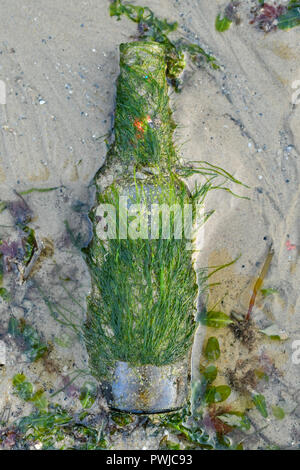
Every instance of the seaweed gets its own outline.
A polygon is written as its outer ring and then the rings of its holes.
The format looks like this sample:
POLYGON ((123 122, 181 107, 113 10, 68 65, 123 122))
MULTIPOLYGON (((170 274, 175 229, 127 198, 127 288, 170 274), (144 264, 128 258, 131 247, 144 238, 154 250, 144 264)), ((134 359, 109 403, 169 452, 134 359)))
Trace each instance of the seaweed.
POLYGON ((241 319, 234 319, 229 326, 233 333, 235 338, 239 340, 241 343, 247 347, 249 351, 253 350, 254 346, 256 342, 256 330, 254 322, 250 319, 243 318, 241 319))
POLYGON ((263 267, 259 276, 254 286, 251 298, 249 304, 248 311, 246 316, 246 320, 250 320, 250 316, 254 306, 257 294, 261 287, 263 283, 265 277, 269 269, 274 253, 272 246, 270 246, 263 267))
POLYGON ((275 340, 279 341, 279 340, 283 341, 288 339, 288 335, 276 325, 274 324, 273 324, 262 330, 258 330, 262 333, 268 337, 272 340, 275 340))
POLYGON ((10 293, 6 288, 2 287, 0 287, 0 296, 5 302, 9 303, 11 301, 11 297, 10 293))
MULTIPOLYGON (((180 235, 177 231, 174 213, 170 213, 170 219, 168 237, 163 233, 161 220, 156 239, 147 232, 145 238, 127 236, 131 229, 129 224, 137 222, 129 220, 125 222, 126 232, 121 236, 122 223, 117 224, 115 237, 102 240, 97 233, 97 204, 109 205, 115 208, 116 220, 120 220, 120 197, 123 193, 119 181, 98 195, 96 207, 91 211, 90 216, 93 224, 94 236, 89 247, 85 250, 86 258, 92 276, 93 288, 88 300, 88 311, 85 329, 85 339, 90 358, 90 365, 94 375, 99 379, 108 374, 116 360, 129 362, 135 365, 152 364, 158 366, 174 363, 186 355, 191 346, 195 329, 196 301, 198 289, 203 290, 207 278, 223 267, 217 267, 208 275, 198 277, 198 284, 192 258, 192 251, 188 249, 182 223, 180 235)), ((183 182, 174 173, 158 174, 148 177, 146 181, 133 180, 130 187, 135 189, 135 203, 150 207, 153 202, 159 206, 179 207, 182 215, 186 204, 190 204, 192 216, 192 227, 198 222, 198 204, 202 205, 208 192, 212 189, 211 179, 219 176, 219 169, 215 174, 210 166, 203 166, 204 178, 203 185, 198 187, 194 193, 189 192, 183 182)), ((208 313, 211 323, 221 321, 222 326, 231 322, 230 317, 208 313)), ((202 218, 203 223, 208 219, 205 213, 202 218)), ((232 176, 223 174, 230 182, 232 176)))
POLYGON ((210 337, 207 342, 204 352, 205 357, 210 361, 212 361, 217 360, 220 356, 220 349, 218 339, 215 337, 210 337))
POLYGON ((114 128, 115 142, 112 151, 122 161, 128 162, 133 160, 138 164, 158 163, 165 159, 170 166, 175 157, 172 139, 173 132, 175 125, 172 120, 167 89, 166 72, 166 64, 164 58, 164 46, 153 42, 136 42, 138 43, 121 44, 120 49, 120 73, 117 85, 116 107, 114 128))
POLYGON ((86 409, 86 408, 90 408, 94 403, 96 398, 96 390, 94 384, 86 383, 85 383, 80 392, 80 396, 79 397, 82 407, 86 409))
POLYGON ((15 201, 10 201, 6 202, 5 208, 7 208, 12 216, 16 225, 21 227, 21 228, 25 226, 31 221, 32 217, 32 212, 27 203, 17 192, 19 199, 15 201))
POLYGON ((9 321, 8 328, 8 333, 14 337, 20 342, 20 346, 24 349, 25 353, 30 361, 33 362, 39 359, 45 355, 48 351, 48 347, 41 339, 39 334, 35 328, 31 325, 25 322, 24 319, 17 320, 14 316, 11 316, 9 321))
POLYGON ((297 0, 290 0, 289 4, 288 2, 287 10, 282 14, 278 17, 278 23, 277 25, 279 29, 285 30, 293 28, 300 25, 300 2, 297 0))
POLYGON ((33 391, 33 387, 31 383, 27 380, 25 374, 16 374, 13 378, 12 383, 13 381, 13 386, 16 392, 20 398, 27 402, 33 403, 36 408, 41 411, 45 411, 48 407, 48 402, 45 396, 43 389, 39 389, 35 392, 33 391))
POLYGON ((95 417, 85 410, 92 405, 91 400, 95 393, 94 388, 87 382, 82 389, 82 396, 81 401, 83 409, 76 413, 72 413, 55 403, 48 401, 44 388, 36 388, 27 378, 23 373, 15 374, 12 380, 14 392, 20 399, 33 406, 33 411, 17 420, 7 427, 2 426, 0 433, 0 441, 1 449, 15 448, 51 450, 49 449, 70 450, 101 450, 106 449, 108 445, 104 433, 104 428, 103 423, 99 424, 95 422, 95 417))
POLYGON ((23 241, 24 252, 23 263, 27 266, 31 260, 35 251, 37 251, 38 247, 36 239, 34 230, 32 228, 25 226, 27 227, 24 227, 23 231, 25 235, 23 241))
POLYGON ((182 411, 161 417, 161 425, 169 430, 176 435, 178 439, 183 442, 185 446, 185 450, 194 450, 198 449, 213 450, 228 450, 229 448, 234 449, 230 441, 222 441, 221 435, 209 433, 206 429, 201 415, 195 416, 191 419, 190 407, 188 404, 182 411))
POLYGON ((7 201, 2 204, 2 210, 7 209, 10 213, 15 224, 9 228, 14 228, 17 230, 17 234, 13 240, 0 240, 0 254, 2 267, 1 268, 1 279, 4 272, 16 271, 19 275, 19 279, 21 283, 29 276, 33 264, 32 262, 40 253, 42 249, 42 245, 39 245, 37 237, 33 228, 28 225, 31 221, 33 216, 32 211, 20 193, 15 192, 19 199, 14 201, 7 201))
POLYGON ((223 32, 229 29, 232 23, 232 22, 228 17, 224 16, 223 15, 222 19, 220 14, 216 17, 215 26, 216 30, 219 32, 223 32))
MULTIPOLYGON (((262 269, 254 285, 249 303, 248 310, 246 314, 243 313, 239 314, 233 311, 231 313, 231 321, 229 326, 233 333, 235 338, 239 340, 243 345, 247 347, 249 351, 252 351, 257 339, 257 334, 259 331, 256 327, 254 322, 251 318, 251 316, 255 303, 257 295, 261 290, 262 285, 270 266, 274 253, 274 251, 271 244, 268 250, 262 269)), ((260 330, 260 332, 268 336, 272 339, 286 339, 286 335, 282 332, 275 325, 265 330, 260 330)), ((272 291, 267 293, 272 293, 272 291)))
POLYGON ((215 22, 215 27, 218 32, 223 32, 229 29, 233 22, 237 25, 241 22, 240 18, 238 14, 238 7, 240 6, 240 2, 235 0, 231 0, 229 4, 226 7, 223 15, 218 15, 215 22))
MULTIPOLYGON (((83 328, 73 322, 69 315, 70 311, 47 300, 51 313, 57 320, 83 334, 89 355, 89 363, 92 374, 101 382, 109 378, 116 361, 123 361, 135 366, 150 364, 157 366, 173 364, 185 357, 191 348, 194 333, 197 326, 196 315, 197 310, 196 301, 198 290, 204 290, 207 279, 227 265, 214 267, 208 275, 203 269, 198 277, 193 264, 193 243, 196 234, 193 229, 208 220, 213 212, 198 214, 208 193, 212 190, 224 190, 234 194, 228 184, 243 184, 228 172, 217 166, 201 161, 180 165, 178 157, 178 152, 173 140, 175 126, 169 104, 168 79, 178 77, 185 65, 183 51, 188 50, 194 56, 204 53, 214 67, 214 59, 205 53, 199 45, 169 39, 168 34, 176 30, 177 24, 157 19, 151 10, 119 1, 113 1, 109 12, 114 16, 127 16, 139 25, 140 40, 120 45, 120 73, 117 83, 116 105, 114 129, 114 141, 109 149, 106 164, 95 177, 97 188, 96 203, 89 215, 93 228, 93 237, 87 248, 82 250, 92 278, 92 290, 87 299, 87 318, 83 328), (155 236, 149 232, 149 225, 152 231, 152 217, 148 213, 151 206, 179 208, 181 225, 178 233, 178 217, 173 211, 169 212, 167 237, 163 228, 163 214, 160 212, 155 236), (120 205, 121 198, 127 192, 127 203, 143 206, 139 213, 133 213, 124 219, 120 205), (191 207, 190 237, 186 236, 184 224, 184 208, 187 204, 191 207), (202 176, 202 182, 191 191, 183 180, 194 175, 202 176), (99 207, 105 208, 103 214, 98 212, 99 207), (112 214, 108 215, 108 208, 113 208, 112 214), (103 181, 107 175, 109 182, 103 181), (99 225, 102 231, 99 236, 99 225)), ((219 320, 224 325, 232 321, 221 312, 208 312, 207 316, 215 325, 219 320)), ((215 390, 213 402, 222 400, 229 391, 226 387, 215 390)), ((72 239, 77 244, 77 236, 72 239)))
MULTIPOLYGON (((249 24, 257 25, 257 28, 267 33, 280 29, 285 31, 300 25, 300 4, 299 0, 290 0, 287 2, 277 4, 276 2, 273 4, 268 3, 263 0, 259 0, 251 9, 253 16, 249 24)), ((239 24, 241 20, 237 14, 237 9, 240 3, 239 1, 232 0, 226 7, 223 15, 217 15, 215 22, 216 31, 223 32, 229 29, 232 23, 239 24)))
MULTIPOLYGON (((202 373, 201 379, 192 384, 192 388, 191 399, 181 411, 161 416, 159 420, 160 425, 169 430, 172 434, 170 437, 175 434, 180 444, 186 450, 196 449, 217 450, 235 450, 239 448, 239 444, 234 443, 231 439, 227 438, 226 434, 236 427, 245 430, 249 428, 249 424, 247 416, 243 413, 232 409, 227 405, 218 405, 229 397, 231 390, 229 386, 223 385, 215 387, 210 384, 216 379, 216 369, 211 373, 207 374, 208 367, 202 373)), ((209 366, 212 372, 213 366, 209 366)))
POLYGON ((254 17, 251 22, 253 24, 257 24, 257 26, 265 32, 275 31, 277 28, 283 30, 288 30, 295 27, 300 25, 300 4, 299 0, 290 0, 287 4, 271 5, 265 2, 260 2, 260 4, 254 11, 254 17))
POLYGON ((34 187, 27 190, 22 191, 18 194, 22 195, 26 195, 30 194, 34 192, 39 192, 41 193, 46 192, 50 192, 59 189, 64 186, 56 186, 58 187, 44 188, 34 188, 34 187))
POLYGON ((268 416, 268 414, 266 402, 264 395, 255 393, 253 393, 252 396, 252 400, 260 414, 265 418, 269 417, 268 416))
MULTIPOLYGON (((124 194, 124 186, 129 192, 130 203, 141 204, 147 212, 153 203, 157 206, 178 207, 183 215, 185 204, 190 205, 192 218, 190 225, 191 230, 208 220, 212 212, 202 214, 199 219, 199 210, 210 190, 223 190, 232 192, 227 183, 243 184, 228 172, 217 166, 201 161, 180 165, 176 147, 173 141, 174 124, 169 104, 167 76, 170 72, 168 60, 170 50, 174 51, 174 45, 165 37, 170 28, 175 29, 175 25, 169 27, 167 22, 157 22, 151 11, 146 8, 130 6, 119 1, 111 4, 111 14, 119 17, 124 13, 138 23, 149 21, 156 32, 138 41, 120 45, 120 73, 117 84, 116 106, 114 132, 115 139, 109 150, 107 163, 96 176, 98 190, 96 203, 89 216, 93 226, 93 238, 87 248, 83 250, 92 278, 92 291, 88 298, 87 319, 83 330, 93 375, 101 381, 110 375, 116 361, 124 361, 137 366, 148 364, 159 366, 170 364, 182 359, 191 348, 196 325, 196 300, 198 289, 203 289, 207 279, 223 267, 217 267, 209 274, 197 277, 192 260, 193 249, 187 249, 187 241, 193 242, 195 234, 187 240, 182 224, 179 235, 175 222, 175 214, 171 211, 168 235, 163 234, 161 213, 156 236, 149 234, 150 219, 143 225, 140 215, 135 214, 123 220, 121 215, 120 198, 124 194), (202 176, 202 182, 192 192, 182 180, 193 175, 202 176), (115 222, 96 212, 100 206, 114 208, 115 222), (103 188, 102 181, 107 174, 112 179, 110 186, 103 188), (103 238, 98 235, 98 223, 103 229, 103 238), (145 237, 141 236, 142 226, 146 233, 145 237), (118 164, 121 169, 113 173, 118 164)), ((196 53, 199 46, 189 45, 196 53)))
POLYGON ((269 32, 276 29, 279 22, 280 17, 284 16, 286 9, 286 5, 271 5, 267 3, 263 3, 254 10, 254 17, 251 21, 251 24, 256 24, 259 28, 265 32, 269 32))
POLYGON ((206 391, 205 398, 207 404, 223 402, 224 401, 230 396, 231 392, 231 388, 227 385, 222 385, 218 386, 212 386, 208 387, 206 391))
POLYGON ((19 238, 18 240, 9 242, 10 241, 5 240, 1 240, 0 245, 0 253, 2 254, 3 258, 3 264, 6 272, 10 271, 11 267, 11 265, 16 263, 17 261, 22 259, 24 254, 24 250, 22 242, 23 241, 19 238))
POLYGON ((273 405, 272 408, 272 412, 275 418, 279 420, 285 419, 284 418, 285 416, 285 412, 281 407, 273 405))
POLYGON ((204 312, 200 315, 199 320, 201 324, 211 327, 218 328, 222 327, 227 326, 233 323, 229 316, 222 312, 212 311, 208 311, 210 312, 204 312))
POLYGON ((16 440, 22 448, 27 448, 31 445, 37 445, 44 450, 56 449, 63 450, 103 450, 107 448, 107 442, 104 436, 102 428, 93 427, 87 423, 88 419, 84 413, 78 416, 74 416, 57 404, 50 404, 48 411, 38 410, 34 411, 29 415, 22 418, 15 425, 16 440))
POLYGON ((236 428, 246 431, 250 429, 251 425, 249 418, 244 414, 245 413, 235 411, 233 412, 229 412, 221 414, 218 414, 217 418, 231 428, 229 429, 236 428))
MULTIPOLYGON (((211 364, 207 366, 200 364, 200 379, 193 382, 190 400, 182 411, 176 413, 161 416, 159 421, 161 425, 169 430, 168 441, 172 443, 175 434, 181 449, 205 449, 209 450, 220 449, 242 450, 244 441, 253 435, 248 433, 253 424, 247 414, 249 406, 242 412, 236 401, 226 402, 231 394, 231 387, 240 393, 246 394, 258 411, 264 418, 268 418, 268 408, 264 395, 255 391, 256 383, 265 376, 261 371, 247 368, 251 363, 250 359, 237 364, 236 371, 227 371, 227 379, 230 384, 214 385, 218 372, 217 366, 211 364), (241 439, 241 433, 247 433, 240 442, 233 442, 237 437, 241 439), (235 429, 240 430, 239 434, 229 434, 235 429)), ((276 419, 283 419, 285 415, 284 410, 277 406, 272 406, 272 411, 276 419)), ((165 446, 165 438, 161 444, 165 446)))

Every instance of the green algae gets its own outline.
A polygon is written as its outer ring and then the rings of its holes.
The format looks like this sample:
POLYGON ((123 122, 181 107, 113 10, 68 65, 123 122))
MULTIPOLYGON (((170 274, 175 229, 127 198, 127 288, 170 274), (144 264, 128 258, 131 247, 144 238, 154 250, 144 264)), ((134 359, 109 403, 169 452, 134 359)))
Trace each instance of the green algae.
MULTIPOLYGON (((175 125, 169 104, 167 77, 168 69, 166 43, 143 40, 120 45, 120 73, 117 84, 114 136, 114 141, 108 153, 108 161, 95 177, 98 190, 95 205, 89 215, 93 225, 93 238, 87 249, 83 250, 92 278, 92 291, 88 299, 88 309, 84 332, 92 374, 101 381, 108 376, 116 361, 125 361, 135 365, 151 364, 157 366, 167 365, 182 359, 190 350, 196 325, 196 301, 198 289, 202 287, 208 276, 197 277, 192 260, 192 243, 194 238, 187 239, 184 230, 178 235, 173 211, 171 215, 168 236, 164 236, 160 219, 157 236, 133 236, 132 224, 136 228, 140 223, 136 215, 120 222, 120 197, 124 192, 124 187, 131 188, 131 202, 149 207, 153 204, 170 207, 177 206, 184 215, 184 205, 191 205, 191 229, 207 220, 212 213, 203 213, 201 218, 197 220, 197 206, 203 205, 206 195, 213 189, 231 190, 226 186, 228 182, 242 184, 226 171, 206 162, 194 162, 195 166, 179 164, 178 153, 173 141, 175 125), (100 205, 114 208, 114 217, 119 223, 114 226, 108 237, 100 238, 97 231, 98 219, 104 218, 96 213, 100 205), (182 178, 200 174, 204 180, 193 192, 189 190, 182 178), (106 189, 102 189, 102 180, 112 175, 112 182, 106 189), (121 168, 118 174, 112 173, 118 164, 121 168), (120 232, 125 225, 125 236, 120 232)), ((108 218, 110 230, 112 220, 108 218)))
POLYGON ((153 42, 137 42, 120 45, 120 73, 117 84, 116 106, 114 131, 115 139, 113 150, 114 155, 127 163, 133 160, 137 164, 157 163, 165 159, 170 165, 175 156, 172 137, 175 126, 172 120, 167 86, 166 73, 165 53, 164 46, 153 42))
POLYGON ((74 416, 58 405, 50 405, 48 411, 34 411, 29 415, 18 421, 16 430, 19 434, 19 445, 27 449, 29 445, 36 442, 40 444, 43 450, 49 450, 53 449, 64 450, 102 450, 107 448, 107 443, 102 430, 87 424, 85 415, 74 416))
POLYGON ((179 91, 178 84, 178 78, 185 67, 185 62, 184 51, 189 54, 193 61, 200 57, 204 59, 213 69, 218 69, 219 67, 214 56, 207 52, 199 45, 186 40, 185 38, 171 39, 169 35, 177 30, 178 26, 178 22, 171 22, 165 19, 158 18, 149 7, 144 7, 119 0, 114 0, 110 6, 110 15, 116 17, 119 21, 123 15, 132 21, 138 24, 138 31, 140 39, 154 42, 163 45, 165 49, 166 77, 170 80, 176 91, 179 91))
MULTIPOLYGON (((129 218, 125 223, 126 235, 121 237, 120 230, 121 223, 116 224, 115 237, 104 240, 97 235, 97 208, 99 204, 114 206, 116 219, 120 221, 120 197, 123 193, 122 178, 97 196, 97 204, 90 214, 93 225, 94 237, 85 252, 92 279, 92 292, 88 299, 88 310, 85 328, 85 339, 90 358, 90 366, 93 374, 101 381, 116 361, 127 361, 135 365, 151 364, 160 366, 176 362, 185 356, 191 347, 196 326, 196 301, 198 289, 203 289, 208 276, 198 276, 198 282, 192 259, 193 249, 186 246, 193 241, 195 234, 191 231, 192 240, 186 239, 184 231, 184 222, 181 226, 181 233, 177 232, 178 227, 174 213, 170 211, 170 220, 168 236, 164 236, 161 222, 155 239, 148 231, 145 238, 128 236, 132 223, 137 223, 129 218)), ((198 208, 202 207, 206 196, 213 187, 211 179, 219 174, 212 174, 210 170, 203 183, 194 193, 187 190, 186 185, 172 172, 153 174, 142 181, 135 179, 126 178, 127 188, 134 188, 134 202, 149 205, 153 202, 159 206, 178 207, 180 214, 184 214, 184 207, 189 204, 191 208, 191 227, 205 222, 210 214, 203 213, 199 218, 198 208)), ((224 318, 220 315, 210 321, 225 323, 224 318)), ((226 325, 231 320, 226 315, 226 325)))
POLYGON ((228 183, 242 184, 222 168, 202 161, 184 165, 180 164, 174 137, 175 123, 172 117, 169 100, 169 85, 178 79, 186 64, 184 52, 188 52, 194 60, 200 53, 214 68, 218 67, 213 57, 208 54, 197 44, 190 43, 182 39, 174 40, 168 36, 176 30, 178 25, 156 17, 151 9, 116 0, 110 4, 110 14, 120 19, 123 15, 138 24, 140 40, 120 45, 120 72, 117 83, 113 141, 109 148, 106 162, 95 177, 97 191, 95 207, 89 213, 93 229, 93 237, 89 245, 83 251, 92 279, 92 290, 87 299, 87 316, 83 333, 89 355, 91 372, 101 383, 109 377, 117 361, 129 362, 133 366, 148 365, 161 366, 175 363, 183 359, 190 351, 196 326, 197 295, 211 275, 223 267, 218 267, 210 274, 195 272, 193 261, 194 240, 197 234, 193 230, 201 225, 212 215, 213 211, 199 215, 199 208, 211 190, 219 189, 231 192, 228 183), (191 236, 187 237, 184 228, 178 235, 178 220, 171 210, 168 237, 163 232, 163 215, 160 214, 156 237, 149 233, 149 227, 152 223, 152 212, 144 225, 139 214, 132 214, 124 220, 119 202, 124 194, 124 187, 129 191, 129 204, 143 205, 147 212, 151 206, 155 205, 179 208, 182 215, 187 204, 191 207, 191 219, 189 223, 191 236), (183 179, 195 175, 202 176, 201 184, 190 190, 183 179), (102 228, 102 236, 98 235, 99 224, 102 228), (100 206, 105 212, 97 212, 100 206))

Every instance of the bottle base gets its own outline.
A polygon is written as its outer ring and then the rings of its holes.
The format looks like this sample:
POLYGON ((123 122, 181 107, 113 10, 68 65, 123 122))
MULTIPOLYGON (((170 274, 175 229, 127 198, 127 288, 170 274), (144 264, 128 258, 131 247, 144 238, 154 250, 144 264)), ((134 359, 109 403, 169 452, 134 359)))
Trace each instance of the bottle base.
POLYGON ((188 372, 189 374, 187 359, 178 363, 162 366, 147 365, 139 366, 134 366, 126 362, 118 361, 117 360, 111 383, 108 385, 106 394, 108 401, 109 407, 114 410, 130 413, 139 414, 150 414, 163 413, 175 411, 181 408, 186 404, 188 387, 188 372))

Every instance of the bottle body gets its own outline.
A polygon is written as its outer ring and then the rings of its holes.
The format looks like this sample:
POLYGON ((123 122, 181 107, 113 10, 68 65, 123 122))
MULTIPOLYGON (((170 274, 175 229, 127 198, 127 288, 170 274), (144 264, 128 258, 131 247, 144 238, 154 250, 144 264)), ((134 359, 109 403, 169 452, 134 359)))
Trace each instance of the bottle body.
POLYGON ((169 107, 163 46, 153 43, 134 43, 121 46, 120 73, 117 90, 114 155, 106 169, 97 176, 97 202, 90 215, 93 225, 94 237, 87 251, 87 260, 92 277, 92 292, 88 299, 88 310, 85 339, 90 358, 91 370, 103 385, 103 389, 111 408, 134 413, 155 413, 172 411, 180 408, 186 404, 190 371, 189 360, 195 326, 195 307, 198 288, 190 252, 186 248, 182 225, 184 204, 189 203, 189 194, 185 187, 171 171, 170 166, 175 154, 172 137, 174 127, 169 107), (179 208, 180 216, 174 215, 174 208, 179 208))

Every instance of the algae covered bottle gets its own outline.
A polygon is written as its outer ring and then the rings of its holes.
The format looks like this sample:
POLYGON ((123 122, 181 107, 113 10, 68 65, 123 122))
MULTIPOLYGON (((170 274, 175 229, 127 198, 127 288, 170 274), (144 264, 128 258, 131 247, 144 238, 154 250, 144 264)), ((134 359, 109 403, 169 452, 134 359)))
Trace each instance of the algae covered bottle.
POLYGON ((108 154, 105 166, 101 168, 95 179, 97 190, 96 203, 90 214, 93 225, 93 238, 85 253, 92 279, 92 290, 88 300, 88 310, 85 328, 85 340, 89 356, 92 373, 101 383, 111 408, 136 413, 154 413, 178 409, 185 404, 187 397, 190 355, 196 323, 195 316, 198 287, 190 249, 187 249, 187 239, 191 240, 195 214, 194 199, 176 172, 177 156, 173 142, 174 122, 171 115, 166 74, 166 53, 164 45, 149 41, 140 41, 120 45, 120 73, 117 84, 114 132, 114 142, 108 154))

